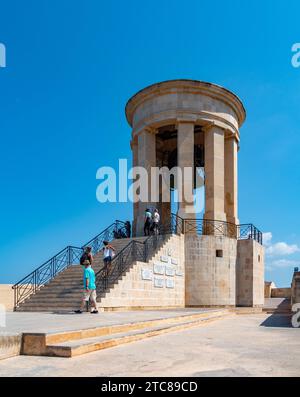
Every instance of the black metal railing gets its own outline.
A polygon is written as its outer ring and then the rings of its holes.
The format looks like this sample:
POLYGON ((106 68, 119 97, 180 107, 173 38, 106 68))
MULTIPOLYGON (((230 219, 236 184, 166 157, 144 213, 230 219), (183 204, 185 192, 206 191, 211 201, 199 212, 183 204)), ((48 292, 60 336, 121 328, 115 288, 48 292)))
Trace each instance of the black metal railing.
POLYGON ((113 239, 127 237, 127 232, 125 223, 117 220, 103 231, 81 247, 68 246, 61 251, 18 282, 12 287, 14 290, 14 308, 16 308, 33 294, 34 294, 42 287, 48 283, 62 271, 72 265, 79 264, 81 256, 85 247, 91 246, 93 254, 96 254, 103 246, 103 241, 110 241, 113 239))
POLYGON ((126 225, 123 221, 116 220, 116 221, 92 239, 82 246, 82 248, 89 246, 92 248, 92 252, 94 255, 100 251, 103 246, 103 242, 121 238, 130 237, 127 232, 126 225))
POLYGON ((228 222, 203 219, 184 219, 172 213, 170 218, 166 223, 159 225, 158 234, 147 237, 145 241, 131 240, 113 259, 109 266, 104 266, 96 275, 97 294, 103 294, 110 287, 115 284, 120 277, 131 267, 134 262, 139 261, 147 262, 163 244, 170 235, 177 234, 186 234, 209 235, 234 238, 239 239, 252 239, 262 244, 262 234, 254 225, 250 224, 236 225, 228 222))
POLYGON ((177 232, 187 234, 207 235, 211 235, 219 237, 224 237, 235 238, 239 240, 250 239, 254 240, 261 244, 263 243, 263 233, 256 227, 252 224, 244 224, 238 225, 228 222, 215 220, 201 219, 184 219, 172 213, 171 222, 173 232, 177 232))
POLYGON ((237 225, 237 237, 239 240, 250 239, 254 240, 261 244, 263 244, 263 233, 256 227, 252 224, 240 224, 242 225, 237 225))
MULTIPOLYGON (((209 235, 234 238, 239 239, 252 239, 262 244, 262 233, 252 224, 248 224, 236 225, 228 222, 203 219, 184 219, 172 213, 171 217, 164 223, 159 226, 157 234, 153 234, 142 241, 132 239, 113 259, 110 266, 102 268, 96 275, 97 292, 101 294, 117 281, 124 272, 128 270, 135 261, 140 261, 147 262, 159 247, 173 234, 186 234, 209 235)), ((37 292, 40 288, 48 283, 58 274, 70 266, 79 263, 84 248, 88 246, 92 246, 92 252, 95 256, 103 247, 103 242, 126 237, 130 237, 125 223, 117 220, 103 231, 81 247, 68 246, 13 286, 14 291, 15 309, 33 294, 37 292)))
POLYGON ((102 294, 107 291, 107 289, 114 285, 123 274, 131 267, 134 262, 139 261, 146 262, 150 260, 151 258, 170 236, 175 233, 173 229, 166 226, 160 230, 160 234, 148 236, 145 241, 131 240, 113 259, 110 265, 104 266, 96 275, 97 294, 102 294))

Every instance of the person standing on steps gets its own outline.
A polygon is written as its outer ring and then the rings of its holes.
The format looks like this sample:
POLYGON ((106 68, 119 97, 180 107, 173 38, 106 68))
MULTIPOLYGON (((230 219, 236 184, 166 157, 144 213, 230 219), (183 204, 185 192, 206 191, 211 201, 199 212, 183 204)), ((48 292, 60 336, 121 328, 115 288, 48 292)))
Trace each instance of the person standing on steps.
POLYGON ((156 234, 156 237, 159 233, 159 229, 160 215, 158 211, 158 209, 155 209, 153 213, 152 219, 153 223, 153 230, 155 236, 156 234))
POLYGON ((126 237, 129 238, 131 237, 131 225, 130 221, 126 221, 125 223, 126 237))
POLYGON ((92 268, 90 263, 86 260, 84 265, 83 265, 85 269, 84 271, 83 282, 84 288, 83 297, 80 309, 75 311, 75 313, 80 314, 82 313, 86 305, 86 303, 90 301, 91 307, 91 314, 97 314, 98 312, 96 298, 97 298, 96 293, 96 279, 94 270, 92 268))
POLYGON ((103 258, 104 266, 106 270, 108 276, 111 271, 111 264, 112 260, 115 255, 115 250, 113 246, 107 241, 105 241, 103 242, 104 246, 102 250, 103 252, 103 258))
POLYGON ((150 211, 151 210, 147 208, 145 212, 144 223, 144 236, 148 236, 150 235, 150 231, 152 222, 152 215, 150 211))
POLYGON ((88 247, 86 247, 84 252, 80 259, 80 265, 85 266, 87 264, 92 265, 93 261, 93 257, 92 252, 91 254, 92 249, 89 245, 88 247))

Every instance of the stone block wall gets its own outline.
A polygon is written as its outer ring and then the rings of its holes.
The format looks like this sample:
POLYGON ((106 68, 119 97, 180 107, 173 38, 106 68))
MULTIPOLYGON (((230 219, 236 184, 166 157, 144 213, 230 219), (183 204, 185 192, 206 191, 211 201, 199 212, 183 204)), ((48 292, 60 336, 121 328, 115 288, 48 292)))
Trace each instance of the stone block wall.
POLYGON ((291 288, 273 288, 271 291, 271 297, 274 298, 291 298, 291 288))
POLYGON ((225 237, 205 236, 187 234, 185 237, 186 290, 185 300, 187 306, 234 306, 236 299, 236 254, 237 240, 225 237))
POLYGON ((238 241, 232 238, 211 236, 201 236, 194 234, 186 234, 181 236, 172 236, 148 263, 136 262, 116 285, 101 300, 99 306, 105 309, 130 308, 205 307, 232 306, 261 307, 264 303, 264 248, 255 241, 251 240, 238 241))
POLYGON ((14 292, 12 289, 12 285, 10 284, 1 284, 0 287, 0 304, 4 305, 7 311, 12 311, 14 306, 14 292))
POLYGON ((117 284, 101 300, 99 307, 106 308, 145 308, 168 307, 184 307, 185 303, 185 285, 184 248, 184 238, 180 236, 172 236, 148 263, 140 262, 136 262, 117 284))
POLYGON ((291 300, 292 304, 299 303, 300 303, 300 272, 294 272, 293 279, 292 278, 291 296, 291 300))
POLYGON ((267 298, 271 298, 272 293, 272 289, 276 288, 276 285, 273 283, 275 282, 265 281, 264 286, 264 297, 267 298))
POLYGON ((237 276, 236 280, 237 284, 237 298, 236 302, 237 306, 251 306, 258 307, 263 306, 264 302, 264 247, 257 242, 249 239, 250 240, 239 240, 237 243, 237 276))

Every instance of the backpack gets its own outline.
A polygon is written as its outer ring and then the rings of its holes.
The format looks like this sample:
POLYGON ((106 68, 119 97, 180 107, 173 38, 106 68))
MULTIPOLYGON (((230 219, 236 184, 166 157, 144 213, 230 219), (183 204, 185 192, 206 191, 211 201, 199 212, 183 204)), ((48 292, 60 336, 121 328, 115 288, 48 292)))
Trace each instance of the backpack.
POLYGON ((80 265, 85 265, 87 261, 90 263, 90 254, 89 254, 86 252, 84 252, 80 259, 80 265))

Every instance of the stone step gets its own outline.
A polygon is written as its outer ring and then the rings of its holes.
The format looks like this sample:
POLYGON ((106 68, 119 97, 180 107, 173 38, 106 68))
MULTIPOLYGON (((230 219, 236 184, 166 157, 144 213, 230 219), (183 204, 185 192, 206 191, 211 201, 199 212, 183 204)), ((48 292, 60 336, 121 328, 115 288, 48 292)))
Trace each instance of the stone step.
POLYGON ((56 283, 50 286, 48 287, 50 288, 44 288, 39 291, 41 291, 40 293, 45 291, 49 292, 50 291, 56 291, 54 292, 61 291, 70 291, 81 289, 83 288, 83 283, 80 279, 80 281, 74 282, 69 282, 58 284, 60 283, 56 283))
POLYGON ((117 325, 53 334, 33 334, 27 333, 23 334, 23 343, 22 352, 26 355, 37 355, 61 357, 72 357, 99 350, 159 335, 164 333, 178 331, 207 324, 209 322, 222 319, 233 314, 225 309, 220 310, 212 310, 200 313, 146 321, 127 324, 117 325))
POLYGON ((56 312, 63 313, 68 313, 73 312, 73 311, 78 309, 78 304, 71 307, 70 306, 66 307, 62 307, 58 305, 55 306, 57 307, 44 307, 46 306, 41 307, 37 306, 36 307, 28 306, 30 307, 25 307, 24 304, 15 310, 18 312, 19 312, 44 313, 50 312, 51 313, 58 313, 56 312))
POLYGON ((48 298, 50 301, 54 299, 59 300, 61 299, 69 301, 73 299, 77 299, 82 297, 82 292, 80 291, 78 292, 68 294, 62 293, 61 294, 57 293, 45 294, 40 294, 39 297, 37 295, 32 297, 31 302, 38 302, 47 301, 48 298))
MULTIPOLYGON (((47 284, 41 288, 17 309, 19 311, 53 311, 57 309, 57 307, 64 308, 71 310, 77 305, 82 295, 82 286, 83 270, 82 266, 74 264, 61 272, 47 284)), ((118 239, 111 242, 117 253, 129 244, 132 238, 125 239, 118 239)), ((103 267, 103 253, 99 252, 94 257, 93 269, 95 270, 95 273, 99 272, 103 267)), ((98 301, 108 293, 111 290, 109 289, 104 293, 98 294, 98 301)), ((146 237, 141 237, 134 239, 141 242, 145 241, 146 237)), ((127 272, 125 270, 123 277, 127 272)))

